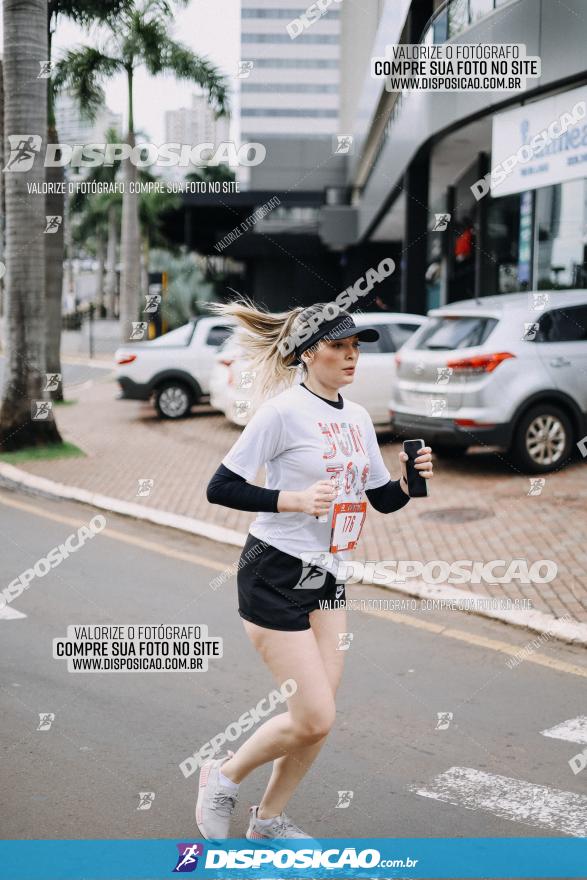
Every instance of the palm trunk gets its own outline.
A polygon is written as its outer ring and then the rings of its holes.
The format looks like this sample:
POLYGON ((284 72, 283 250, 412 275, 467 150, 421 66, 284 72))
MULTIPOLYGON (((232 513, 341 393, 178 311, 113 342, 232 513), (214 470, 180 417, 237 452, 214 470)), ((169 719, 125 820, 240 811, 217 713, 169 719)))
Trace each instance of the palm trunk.
POLYGON ((5 133, 13 151, 8 161, 12 167, 5 172, 6 226, 6 296, 7 344, 5 381, 0 409, 0 444, 3 451, 62 442, 49 408, 48 417, 42 418, 44 408, 35 402, 48 399, 46 384, 45 219, 45 196, 28 191, 28 185, 35 183, 41 190, 44 179, 43 157, 45 152, 47 132, 47 79, 38 78, 39 62, 48 58, 46 0, 3 0, 4 38, 3 50, 5 99, 5 133), (33 154, 32 168, 28 169, 26 161, 17 161, 16 145, 24 140, 33 154))
POLYGON ((106 242, 102 235, 98 232, 97 239, 97 257, 98 267, 97 271, 96 310, 96 316, 99 320, 103 317, 104 295, 105 264, 106 248, 106 242))
POLYGON ((154 316, 150 313, 143 312, 146 306, 146 295, 149 291, 149 272, 150 252, 148 236, 144 236, 142 240, 141 268, 142 274, 142 288, 145 294, 142 301, 141 308, 141 312, 142 320, 146 320, 149 321, 154 316))
POLYGON ((107 314, 107 318, 114 318, 115 314, 115 302, 117 282, 116 271, 118 235, 118 220, 117 207, 115 204, 111 204, 108 211, 108 232, 106 266, 105 291, 105 298, 107 314))
MULTIPOLYGON (((137 182, 137 168, 128 158, 122 162, 125 189, 123 194, 121 236, 121 274, 120 297, 120 330, 123 343, 129 341, 132 330, 132 322, 139 319, 141 276, 139 218, 139 195, 135 192, 130 192, 130 185, 137 182)), ((132 71, 130 68, 127 72, 128 85, 129 127, 127 141, 132 148, 135 144, 133 113, 133 97, 132 93, 133 79, 132 71)))
MULTIPOLYGON (((124 159, 123 179, 125 183, 125 190, 123 194, 121 233, 121 272, 120 295, 120 321, 121 339, 124 343, 129 341, 132 330, 131 322, 139 320, 140 289, 141 285, 140 252, 139 219, 139 203, 137 194, 129 192, 129 184, 137 180, 137 167, 131 163, 129 159, 124 159)), ((129 133, 128 142, 134 147, 134 134, 129 133)))
POLYGON ((69 200, 67 193, 64 198, 64 270, 64 290, 67 297, 66 302, 73 300, 74 286, 72 261, 73 259, 73 246, 71 230, 71 213, 69 207, 69 200))
MULTIPOLYGON (((5 226, 5 198, 4 175, 0 173, 0 269, 1 267, 0 278, 0 318, 4 318, 5 312, 4 292, 5 226)), ((0 58, 0 168, 4 168, 4 99, 3 76, 3 68, 2 61, 0 58)), ((0 345, 4 347, 4 339, 0 339, 0 345)))
MULTIPOLYGON (((64 197, 62 193, 48 193, 45 198, 45 209, 48 216, 58 215, 63 219, 56 233, 46 235, 45 269, 47 314, 46 332, 47 372, 62 374, 60 355, 62 320, 63 266, 64 258, 64 225, 66 221, 64 214, 64 197)), ((46 182, 62 184, 65 179, 63 167, 47 167, 46 172, 46 182)), ((63 387, 61 381, 55 390, 49 393, 52 400, 63 400, 63 387)), ((48 142, 58 143, 58 135, 55 127, 48 127, 48 142)))

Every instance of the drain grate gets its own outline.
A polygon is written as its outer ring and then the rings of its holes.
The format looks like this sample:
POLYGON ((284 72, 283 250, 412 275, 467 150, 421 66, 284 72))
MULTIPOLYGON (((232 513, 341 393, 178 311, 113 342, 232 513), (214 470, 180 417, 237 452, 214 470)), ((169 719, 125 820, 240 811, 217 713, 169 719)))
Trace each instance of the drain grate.
POLYGON ((453 524, 459 523, 471 522, 495 516, 493 512, 487 509, 471 507, 448 507, 426 512, 420 514, 420 518, 427 520, 431 520, 453 524))

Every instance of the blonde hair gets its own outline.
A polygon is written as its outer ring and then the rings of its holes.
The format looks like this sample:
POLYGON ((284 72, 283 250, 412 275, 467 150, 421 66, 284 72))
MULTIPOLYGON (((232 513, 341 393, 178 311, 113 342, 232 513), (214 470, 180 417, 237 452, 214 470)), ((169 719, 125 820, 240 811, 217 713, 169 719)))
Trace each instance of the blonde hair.
MULTIPOLYGON (((281 345, 289 336, 295 336, 311 315, 322 311, 326 303, 318 303, 308 307, 298 306, 288 311, 272 313, 257 307, 248 297, 241 294, 240 298, 227 303, 205 303, 213 314, 230 315, 237 319, 238 325, 235 336, 236 342, 243 350, 250 369, 255 372, 252 397, 257 403, 292 385, 297 376, 300 365, 296 363, 296 354, 294 349, 286 355, 282 354, 281 345)), ((306 378, 307 373, 307 365, 302 361, 301 367, 306 378)))

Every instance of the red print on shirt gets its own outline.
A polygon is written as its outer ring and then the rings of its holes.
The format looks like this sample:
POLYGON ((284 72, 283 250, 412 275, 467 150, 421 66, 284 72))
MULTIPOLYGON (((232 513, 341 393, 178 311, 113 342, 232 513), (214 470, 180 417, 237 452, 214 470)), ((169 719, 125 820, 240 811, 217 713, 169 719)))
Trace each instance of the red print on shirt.
MULTIPOLYGON (((356 452, 366 455, 360 425, 354 424, 333 422, 327 423, 319 421, 318 425, 325 441, 325 449, 323 453, 323 459, 330 460, 338 454, 348 459, 356 452)), ((340 488, 344 469, 344 491, 346 495, 350 494, 353 488, 357 494, 361 494, 367 482, 369 473, 369 463, 364 464, 361 474, 361 488, 357 485, 359 477, 358 466, 350 459, 344 468, 342 464, 326 466, 326 470, 332 480, 340 488)))

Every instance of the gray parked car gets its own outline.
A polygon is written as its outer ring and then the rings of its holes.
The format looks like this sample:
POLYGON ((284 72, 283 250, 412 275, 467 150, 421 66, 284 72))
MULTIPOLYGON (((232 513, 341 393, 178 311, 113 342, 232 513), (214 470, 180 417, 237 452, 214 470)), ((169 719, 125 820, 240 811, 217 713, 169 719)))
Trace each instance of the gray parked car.
POLYGON ((408 340, 396 356, 390 415, 392 428, 399 437, 424 438, 438 454, 455 455, 464 453, 470 445, 500 446, 507 451, 523 472, 543 473, 557 469, 568 460, 576 444, 587 435, 587 290, 559 290, 516 293, 454 303, 429 312, 427 322, 408 340))

